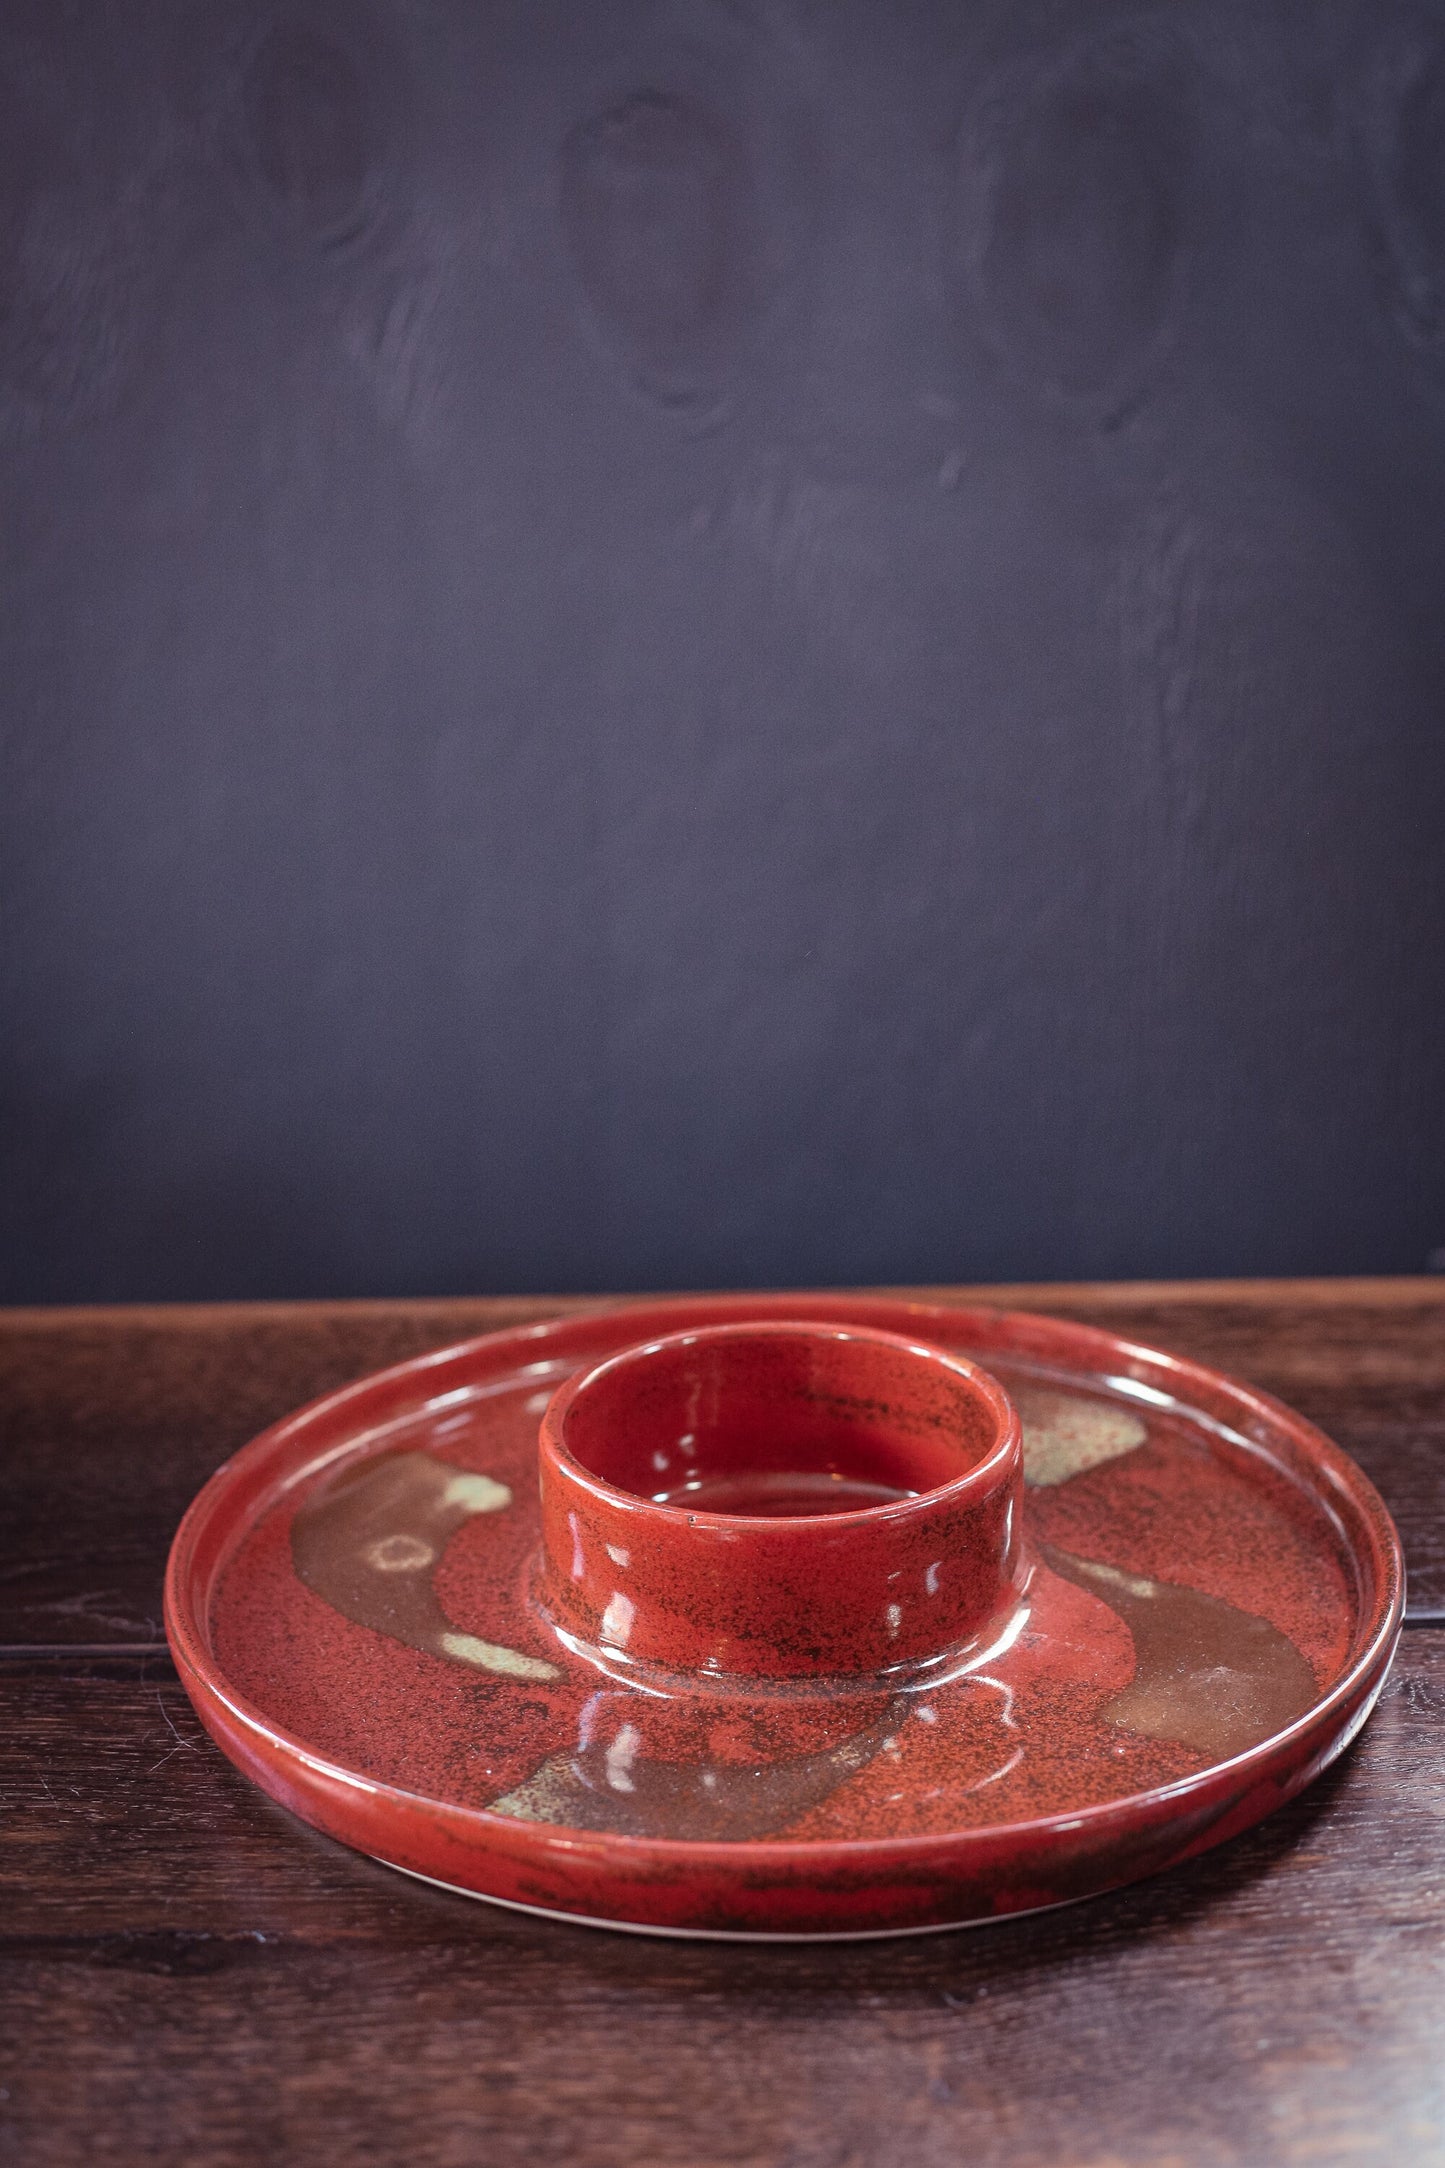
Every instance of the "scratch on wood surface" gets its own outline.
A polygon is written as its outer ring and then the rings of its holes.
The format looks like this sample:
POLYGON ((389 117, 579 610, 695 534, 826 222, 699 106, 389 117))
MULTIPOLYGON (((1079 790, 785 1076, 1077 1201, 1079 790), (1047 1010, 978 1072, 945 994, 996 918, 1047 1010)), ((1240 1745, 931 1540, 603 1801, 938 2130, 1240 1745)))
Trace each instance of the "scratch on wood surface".
POLYGON ((176 1743, 146 1772, 147 1776, 154 1774, 180 1751, 195 1751, 196 1741, 183 1737, 166 1707, 161 1690, 157 1689, 156 1702, 162 1716, 176 1743))

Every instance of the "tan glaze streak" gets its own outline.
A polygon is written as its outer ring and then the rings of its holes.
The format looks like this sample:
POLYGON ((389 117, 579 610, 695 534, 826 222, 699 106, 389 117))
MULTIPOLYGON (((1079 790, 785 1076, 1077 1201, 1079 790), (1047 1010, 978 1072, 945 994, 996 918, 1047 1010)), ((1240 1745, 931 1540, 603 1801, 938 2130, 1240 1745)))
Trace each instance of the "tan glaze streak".
POLYGON ((1022 1383, 1010 1383, 1007 1388, 1017 1407, 1023 1430, 1025 1481, 1032 1487, 1053 1487, 1086 1470, 1128 1454, 1146 1442, 1146 1424, 1130 1410, 1092 1399, 1022 1383))
POLYGON ((556 1666, 459 1631, 443 1611, 434 1591, 432 1573, 452 1535, 474 1514, 500 1510, 512 1502, 509 1489, 487 1477, 469 1474, 416 1450, 361 1463, 308 1497, 296 1512, 291 1531, 292 1562, 302 1583, 346 1618, 424 1652, 504 1676, 535 1680, 557 1677, 556 1666))
POLYGON ((1140 1735, 1182 1743, 1216 1759, 1228 1759, 1281 1730, 1315 1704, 1320 1691, 1310 1665, 1289 1638, 1265 1620, 1192 1588, 1145 1578, 1044 1545, 1041 1553, 1050 1570, 1101 1598, 1129 1627, 1137 1654, 1134 1680, 1101 1711, 1106 1721, 1140 1735))
POLYGON ((525 1782, 491 1805, 490 1811, 521 1820, 557 1824, 578 1829, 701 1841, 758 1839, 782 1828, 822 1801, 872 1760, 903 1721, 905 1711, 894 1701, 875 1725, 829 1748, 761 1766, 715 1763, 685 1764, 646 1759, 636 1753, 637 1733, 626 1724, 611 1739, 550 1756, 525 1782))

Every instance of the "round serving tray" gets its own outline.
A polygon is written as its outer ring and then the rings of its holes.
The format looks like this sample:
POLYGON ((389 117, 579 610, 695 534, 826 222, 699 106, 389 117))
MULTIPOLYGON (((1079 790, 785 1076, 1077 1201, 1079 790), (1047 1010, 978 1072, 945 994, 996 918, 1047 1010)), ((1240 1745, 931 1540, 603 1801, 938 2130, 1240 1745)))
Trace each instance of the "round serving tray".
POLYGON ((1282 1404, 1196 1364, 1044 1316, 826 1294, 681 1300, 586 1313, 441 1350, 346 1387, 274 1425, 217 1471, 182 1520, 166 1572, 166 1626, 180 1674, 208 1731, 246 1776, 309 1823, 382 1862, 470 1894, 572 1920, 659 1932, 777 1938, 928 1931, 1065 1903, 1170 1866, 1238 1833, 1299 1791, 1355 1737, 1383 1685, 1402 1619, 1403 1568, 1397 1535, 1377 1492, 1343 1452, 1282 1404), (556 1627, 539 1578, 538 1426, 551 1395, 577 1371, 653 1338, 726 1322, 772 1320, 881 1330, 973 1359, 1002 1383, 1024 1421, 1021 1597, 974 1642, 909 1667, 797 1679, 663 1668, 628 1657, 625 1632, 590 1646, 556 1627))

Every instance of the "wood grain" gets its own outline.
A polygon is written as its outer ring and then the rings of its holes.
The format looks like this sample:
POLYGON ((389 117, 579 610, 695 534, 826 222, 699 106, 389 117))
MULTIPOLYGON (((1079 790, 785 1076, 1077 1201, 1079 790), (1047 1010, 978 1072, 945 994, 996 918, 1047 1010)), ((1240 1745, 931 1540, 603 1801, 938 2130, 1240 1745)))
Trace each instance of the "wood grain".
MULTIPOLYGON (((277 1415, 349 1379, 432 1346, 588 1305, 540 1297, 443 1302, 253 1305, 0 1314, 0 1433, 7 1461, 0 1501, 10 1530, 0 1557, 0 1644, 140 1645, 159 1639, 161 1573, 169 1538, 190 1497, 222 1459, 277 1415)), ((1445 1279, 1186 1286, 1060 1286, 919 1290, 943 1301, 989 1300, 1079 1318, 1214 1363, 1274 1392, 1316 1419, 1361 1460, 1390 1503, 1407 1545, 1412 1616, 1445 1616, 1445 1279)))
POLYGON ((558 2158, 577 2168, 952 2168, 962 2158, 1014 2168, 1228 2168, 1433 2162, 1445 2155, 1445 2072, 1437 2049, 1444 1967, 1445 1631, 1409 1632, 1379 1712, 1357 1748, 1309 1794, 1249 1836, 1182 1871, 1075 1909, 986 1929, 889 1943, 772 1949, 650 1941, 543 1923, 413 1885, 310 1834, 249 1789, 202 1737, 179 1687, 138 1659, 25 1667, 0 1680, 0 1791, 6 1814, 0 2151, 23 2164, 324 2162, 519 2163, 558 2158))
POLYGON ((0 1311, 0 1434, 6 1454, 0 1501, 9 1532, 0 1555, 0 1644, 138 1644, 161 1640, 160 1584, 171 1533, 198 1486, 237 1447, 284 1412, 366 1372, 448 1342, 546 1317, 569 1305, 544 1298, 446 1303, 251 1305, 94 1311, 0 1311))

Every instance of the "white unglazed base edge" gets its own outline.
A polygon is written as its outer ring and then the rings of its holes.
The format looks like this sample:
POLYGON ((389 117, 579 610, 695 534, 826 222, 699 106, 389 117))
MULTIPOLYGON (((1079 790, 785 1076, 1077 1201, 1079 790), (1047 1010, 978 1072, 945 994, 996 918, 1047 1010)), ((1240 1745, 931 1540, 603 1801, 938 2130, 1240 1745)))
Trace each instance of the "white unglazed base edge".
POLYGON ((366 1855, 379 1865, 449 1893, 530 1916, 574 1926, 655 1938, 766 1944, 801 1944, 898 1939, 995 1927, 1090 1901, 1098 1892, 1060 1900, 1052 1904, 968 1920, 895 1928, 859 1929, 844 1928, 816 1932, 776 1933, 664 1926, 584 1915, 507 1899, 443 1881, 375 1855, 366 1855))

